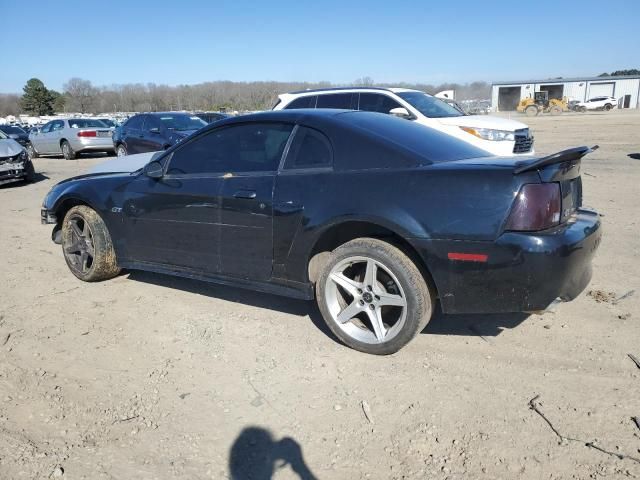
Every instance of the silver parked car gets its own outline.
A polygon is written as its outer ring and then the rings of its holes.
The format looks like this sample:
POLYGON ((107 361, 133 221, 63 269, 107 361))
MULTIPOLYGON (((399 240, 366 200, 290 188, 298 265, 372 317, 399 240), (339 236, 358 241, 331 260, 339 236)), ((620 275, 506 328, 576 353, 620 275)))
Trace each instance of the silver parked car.
POLYGON ((40 155, 57 154, 62 154, 65 159, 73 159, 81 152, 106 152, 110 154, 114 153, 112 138, 114 128, 110 127, 100 120, 88 118, 53 119, 36 131, 30 133, 27 148, 30 157, 35 158, 40 155))

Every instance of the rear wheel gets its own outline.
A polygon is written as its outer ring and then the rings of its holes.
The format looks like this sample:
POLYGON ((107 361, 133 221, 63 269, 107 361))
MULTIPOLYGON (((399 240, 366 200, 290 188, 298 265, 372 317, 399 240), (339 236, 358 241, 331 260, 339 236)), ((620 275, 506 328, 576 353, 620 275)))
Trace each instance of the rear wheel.
POLYGON ((579 111, 583 113, 586 113, 587 109, 587 108, 583 106, 579 108, 579 111))
POLYGON ((556 105, 557 106, 552 106, 549 111, 551 115, 558 115, 562 113, 562 108, 556 105))
POLYGON ((116 149, 116 155, 119 157, 127 156, 127 151, 126 147, 122 144, 119 144, 116 149))
POLYGON ((111 238, 107 228, 101 217, 92 208, 85 206, 77 206, 70 209, 64 219, 62 227, 62 243, 63 253, 67 264, 72 273, 81 280, 89 282, 105 280, 117 276, 120 271, 116 261, 116 257, 111 238))
POLYGON ((434 301, 434 296, 416 265, 397 247, 377 239, 361 238, 350 241, 332 252, 326 262, 316 284, 317 303, 325 321, 334 334, 344 343, 350 347, 366 353, 381 355, 391 354, 401 349, 423 329, 431 318, 434 301))
POLYGON ((64 140, 63 140, 61 144, 62 154, 63 152, 63 157, 68 160, 75 159, 77 155, 76 154, 76 153, 72 148, 68 141, 64 140))
POLYGON ((534 105, 530 105, 525 108, 525 114, 528 116, 537 116, 539 113, 538 107, 534 105))

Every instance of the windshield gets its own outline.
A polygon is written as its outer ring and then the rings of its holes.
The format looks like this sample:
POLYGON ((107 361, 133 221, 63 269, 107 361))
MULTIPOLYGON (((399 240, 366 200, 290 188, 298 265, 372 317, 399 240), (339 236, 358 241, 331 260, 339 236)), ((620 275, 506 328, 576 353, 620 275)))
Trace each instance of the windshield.
POLYGON ((1 126, 0 129, 1 130, 5 133, 10 134, 15 134, 22 135, 26 133, 21 128, 14 126, 1 126))
POLYGON ((183 115, 161 115, 159 118, 167 129, 171 130, 180 131, 197 130, 208 124, 197 116, 183 115))
POLYGON ((7 139, 8 137, 1 129, 0 132, 0 139, 7 139))
POLYGON ((454 107, 439 99, 422 92, 416 92, 401 92, 397 94, 399 96, 410 104, 425 116, 430 118, 458 117, 464 115, 454 107))
POLYGON ((94 119, 69 119, 68 121, 71 128, 104 128, 109 126, 100 120, 94 119))

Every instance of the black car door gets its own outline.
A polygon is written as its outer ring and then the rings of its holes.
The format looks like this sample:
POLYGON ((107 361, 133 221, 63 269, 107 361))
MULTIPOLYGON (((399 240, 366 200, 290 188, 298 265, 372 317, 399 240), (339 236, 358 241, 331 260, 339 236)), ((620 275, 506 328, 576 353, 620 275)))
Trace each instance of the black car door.
POLYGON ((204 274, 214 274, 219 271, 220 213, 219 195, 223 180, 218 161, 219 142, 214 131, 208 131, 194 137, 162 159, 165 169, 164 175, 158 179, 151 178, 142 173, 127 187, 122 208, 125 226, 124 242, 119 247, 127 262, 140 262, 184 269, 204 274))
POLYGON ((153 115, 147 115, 143 127, 142 134, 140 137, 140 151, 143 152, 158 151, 163 150, 167 142, 166 138, 167 134, 166 128, 164 127, 159 119, 153 115))
POLYGON ((271 277, 273 261, 273 189, 276 175, 284 150, 293 128, 289 123, 248 123, 220 129, 220 137, 225 146, 221 151, 224 152, 224 178, 221 189, 220 246, 221 271, 224 275, 259 281, 267 280, 271 277))
POLYGON ((146 115, 135 115, 126 122, 122 127, 122 138, 128 153, 133 154, 144 152, 141 148, 141 139, 143 126, 146 115))

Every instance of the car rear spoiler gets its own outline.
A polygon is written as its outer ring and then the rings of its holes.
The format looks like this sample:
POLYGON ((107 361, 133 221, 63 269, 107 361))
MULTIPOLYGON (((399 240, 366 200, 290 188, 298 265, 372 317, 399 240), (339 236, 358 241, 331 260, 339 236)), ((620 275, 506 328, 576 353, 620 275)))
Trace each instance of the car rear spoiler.
POLYGON ((581 159, 584 156, 598 149, 599 145, 594 145, 593 147, 581 146, 568 149, 543 157, 533 162, 522 165, 518 167, 514 170, 514 174, 519 174, 525 172, 539 169, 548 165, 581 159))

